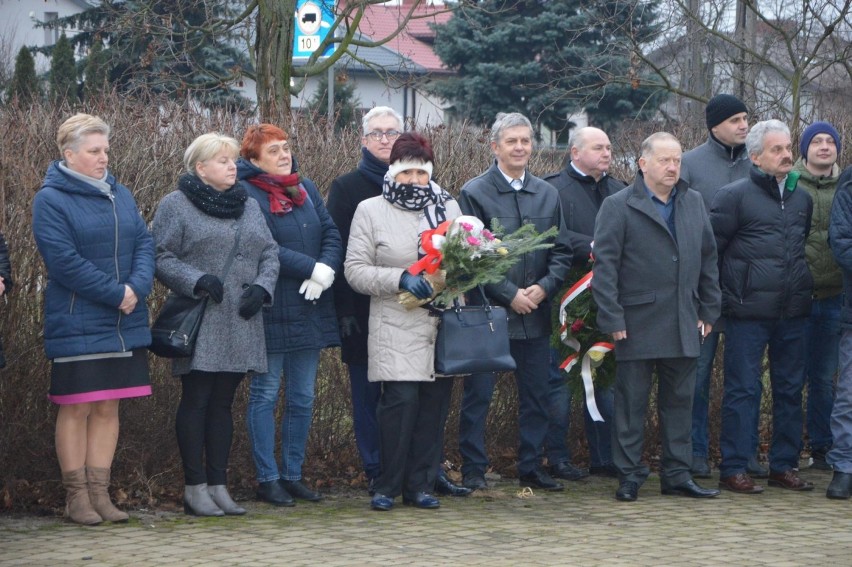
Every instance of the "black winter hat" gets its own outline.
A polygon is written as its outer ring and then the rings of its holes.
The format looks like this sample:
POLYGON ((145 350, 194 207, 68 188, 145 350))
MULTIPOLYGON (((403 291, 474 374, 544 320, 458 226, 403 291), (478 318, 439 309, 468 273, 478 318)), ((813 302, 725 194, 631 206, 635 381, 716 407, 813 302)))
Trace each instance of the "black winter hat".
POLYGON ((719 94, 711 98, 707 105, 705 111, 707 128, 709 130, 736 114, 749 111, 746 106, 739 98, 729 94, 719 94))

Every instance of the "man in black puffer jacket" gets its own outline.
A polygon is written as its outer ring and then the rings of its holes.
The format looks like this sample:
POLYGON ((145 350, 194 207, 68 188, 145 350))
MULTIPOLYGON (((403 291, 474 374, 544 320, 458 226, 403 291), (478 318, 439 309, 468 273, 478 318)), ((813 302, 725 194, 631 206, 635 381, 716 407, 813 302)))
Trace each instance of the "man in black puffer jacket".
POLYGON ((710 215, 718 250, 724 315, 727 319, 724 365, 725 380, 722 410, 720 487, 739 493, 758 493, 763 491, 746 472, 746 464, 753 451, 751 438, 755 396, 759 395, 763 354, 768 345, 773 406, 773 431, 769 457, 770 470, 769 485, 794 490, 811 490, 813 485, 800 479, 797 474, 802 428, 802 391, 804 382, 807 318, 810 313, 813 281, 805 259, 805 242, 810 229, 813 203, 807 192, 797 188, 795 176, 788 176, 793 164, 789 128, 779 121, 769 120, 755 124, 746 138, 746 148, 753 165, 748 178, 734 182, 720 189, 713 199, 710 215))

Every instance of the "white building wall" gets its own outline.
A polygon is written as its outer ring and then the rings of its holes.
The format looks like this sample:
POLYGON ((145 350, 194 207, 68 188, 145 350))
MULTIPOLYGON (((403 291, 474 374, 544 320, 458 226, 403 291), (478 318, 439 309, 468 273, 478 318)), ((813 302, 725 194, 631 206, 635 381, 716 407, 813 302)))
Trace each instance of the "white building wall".
MULTIPOLYGON (((21 46, 36 46, 40 47, 53 45, 63 31, 57 30, 49 30, 35 27, 35 20, 44 21, 57 18, 61 18, 81 12, 84 8, 81 2, 74 2, 67 0, 0 0, 0 41, 11 56, 13 62, 21 46)), ((49 60, 39 53, 36 57, 36 71, 40 73, 49 70, 49 60)), ((64 30, 68 38, 75 34, 74 30, 64 30)))

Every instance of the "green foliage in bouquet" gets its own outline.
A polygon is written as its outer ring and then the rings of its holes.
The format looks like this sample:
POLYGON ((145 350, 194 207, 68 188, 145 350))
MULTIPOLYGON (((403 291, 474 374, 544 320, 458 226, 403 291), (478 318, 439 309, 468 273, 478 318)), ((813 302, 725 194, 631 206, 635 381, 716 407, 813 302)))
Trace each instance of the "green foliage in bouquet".
MULTIPOLYGON (((579 342, 578 360, 566 376, 573 393, 582 396, 584 390, 581 373, 582 358, 593 344, 601 342, 612 343, 612 336, 601 332, 597 326, 597 306, 593 298, 591 287, 581 293, 565 307, 565 317, 567 333, 579 342)), ((559 352, 558 361, 559 365, 569 356, 577 351, 562 342, 559 312, 562 299, 567 292, 591 270, 590 264, 581 268, 573 268, 566 279, 566 284, 554 300, 554 308, 552 312, 552 328, 551 345, 559 352)), ((605 354, 593 352, 592 376, 596 388, 605 389, 614 383, 616 366, 614 353, 605 354)))
POLYGON ((558 233, 556 226, 539 234, 533 224, 525 224, 511 234, 505 235, 505 230, 497 219, 492 219, 492 230, 484 229, 478 230, 471 223, 459 222, 449 231, 441 246, 441 270, 446 272, 445 281, 447 286, 434 298, 434 303, 439 306, 449 305, 464 294, 480 285, 492 284, 502 281, 510 268, 526 254, 553 246, 552 240, 558 233))

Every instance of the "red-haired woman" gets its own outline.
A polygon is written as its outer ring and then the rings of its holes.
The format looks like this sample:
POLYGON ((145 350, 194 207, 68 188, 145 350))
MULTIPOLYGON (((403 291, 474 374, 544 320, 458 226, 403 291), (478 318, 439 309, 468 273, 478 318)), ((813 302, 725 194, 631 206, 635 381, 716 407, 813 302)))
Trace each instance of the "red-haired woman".
POLYGON ((429 141, 417 133, 405 133, 395 143, 390 154, 390 167, 384 179, 382 195, 361 201, 353 218, 345 263, 345 276, 355 291, 371 296, 368 342, 368 380, 382 383, 382 392, 377 411, 381 450, 381 471, 370 506, 376 510, 391 510, 396 496, 402 494, 404 503, 423 508, 438 508, 439 500, 430 494, 435 483, 443 436, 444 416, 452 388, 452 379, 436 379, 434 371, 434 346, 438 321, 424 309, 408 310, 397 301, 397 292, 405 290, 420 298, 431 297, 433 289, 422 276, 409 274, 405 269, 418 260, 420 234, 462 214, 452 197, 431 180, 434 157, 429 141))
POLYGON ((326 209, 322 197, 313 182, 300 176, 285 132, 271 123, 248 127, 243 139, 238 164, 238 177, 250 196, 257 200, 270 230, 279 247, 278 254, 281 266, 272 306, 264 309, 265 335, 269 372, 252 376, 247 414, 247 423, 259 485, 257 495, 259 499, 277 506, 293 506, 295 499, 318 501, 323 497, 302 483, 302 468, 314 401, 314 389, 321 348, 340 345, 339 334, 332 293, 328 290, 342 261, 342 247, 339 232, 326 209), (285 406, 281 422, 282 442, 282 462, 280 470, 275 458, 275 412, 283 373, 285 381, 285 406))

